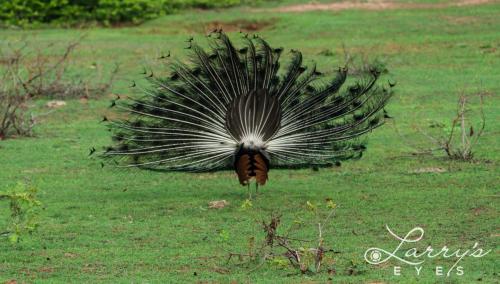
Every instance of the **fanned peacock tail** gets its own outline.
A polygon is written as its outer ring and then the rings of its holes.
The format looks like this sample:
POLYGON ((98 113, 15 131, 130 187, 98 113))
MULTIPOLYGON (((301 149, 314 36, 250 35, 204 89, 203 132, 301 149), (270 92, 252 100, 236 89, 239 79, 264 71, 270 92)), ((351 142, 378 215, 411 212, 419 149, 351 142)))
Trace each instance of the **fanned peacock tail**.
POLYGON ((173 62, 171 76, 164 78, 148 77, 151 84, 142 97, 116 101, 112 104, 127 114, 128 119, 108 122, 116 145, 107 149, 103 156, 114 159, 122 165, 170 170, 205 171, 235 167, 244 185, 252 175, 257 177, 263 171, 267 174, 269 167, 299 167, 307 165, 327 165, 338 160, 359 157, 366 147, 356 138, 383 124, 383 109, 391 95, 391 89, 375 85, 381 72, 374 70, 363 79, 347 87, 343 87, 347 77, 347 70, 341 67, 331 79, 317 71, 315 65, 305 67, 301 52, 292 50, 290 61, 284 68, 280 66, 280 58, 283 52, 283 48, 272 48, 264 39, 244 37, 242 47, 236 48, 225 33, 220 32, 212 35, 211 46, 208 51, 191 42, 190 63, 173 62))

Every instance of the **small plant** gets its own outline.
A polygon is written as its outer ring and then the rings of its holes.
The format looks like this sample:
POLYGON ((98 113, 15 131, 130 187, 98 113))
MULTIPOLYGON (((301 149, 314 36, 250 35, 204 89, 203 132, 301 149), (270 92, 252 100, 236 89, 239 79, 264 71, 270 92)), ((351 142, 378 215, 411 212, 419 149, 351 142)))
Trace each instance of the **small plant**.
POLYGON ((7 94, 0 92, 0 140, 4 139, 8 136, 32 136, 33 134, 32 130, 35 124, 35 120, 32 114, 28 112, 28 108, 26 104, 26 100, 24 96, 7 95, 7 94))
POLYGON ((473 148, 477 143, 483 134, 485 126, 485 118, 483 109, 484 101, 484 97, 486 93, 481 92, 473 95, 479 97, 479 111, 480 121, 478 125, 475 129, 469 117, 471 110, 468 106, 471 97, 464 94, 461 94, 458 101, 457 112, 456 117, 452 120, 451 128, 448 132, 448 139, 441 142, 444 150, 448 156, 453 159, 457 159, 467 161, 473 159, 473 148))
POLYGON ((484 133, 486 122, 483 108, 484 100, 490 93, 482 91, 469 95, 462 93, 459 95, 456 113, 450 124, 433 121, 428 124, 429 130, 425 131, 419 127, 416 128, 421 134, 430 140, 433 145, 431 148, 425 148, 412 146, 418 150, 413 154, 432 154, 436 152, 444 152, 448 158, 455 160, 470 161, 474 159, 474 148, 477 144, 484 133))
MULTIPOLYGON (((62 47, 52 43, 45 45, 37 44, 35 39, 24 39, 19 42, 8 42, 0 44, 0 140, 13 136, 32 136, 37 117, 30 112, 28 106, 32 99, 43 98, 50 98, 65 99, 78 97, 93 98, 109 92, 118 71, 118 67, 111 71, 109 79, 95 83, 95 79, 89 78, 81 80, 82 76, 69 76, 68 68, 72 54, 83 39, 83 36, 62 46, 63 52, 56 55, 47 53, 62 47)), ((97 73, 95 77, 102 78, 101 74, 97 73)), ((98 67, 93 65, 94 70, 98 67)))
POLYGON ((241 204, 240 208, 244 210, 249 209, 253 207, 253 204, 251 200, 247 199, 241 204))
POLYGON ((33 233, 36 229, 38 225, 36 219, 38 215, 38 211, 41 205, 40 201, 36 197, 37 192, 36 188, 23 183, 19 183, 12 189, 4 192, 0 192, 0 201, 5 200, 9 201, 10 215, 10 222, 5 231, 0 232, 0 237, 7 237, 11 244, 17 244, 23 235, 33 233))
POLYGON ((336 205, 331 199, 327 199, 325 204, 317 204, 307 201, 300 212, 300 217, 295 219, 286 230, 280 229, 283 227, 281 215, 275 214, 271 214, 270 220, 260 222, 261 228, 264 234, 262 242, 260 246, 255 247, 255 235, 249 238, 248 253, 230 253, 228 257, 227 262, 229 263, 233 257, 237 257, 241 261, 248 260, 253 261, 260 260, 260 264, 251 270, 252 272, 267 263, 279 268, 284 268, 292 266, 303 274, 320 272, 326 253, 333 250, 325 248, 323 235, 325 231, 325 227, 333 216, 336 205), (316 238, 308 240, 302 239, 295 236, 301 229, 307 225, 303 219, 311 220, 315 228, 317 228, 317 234, 316 238))

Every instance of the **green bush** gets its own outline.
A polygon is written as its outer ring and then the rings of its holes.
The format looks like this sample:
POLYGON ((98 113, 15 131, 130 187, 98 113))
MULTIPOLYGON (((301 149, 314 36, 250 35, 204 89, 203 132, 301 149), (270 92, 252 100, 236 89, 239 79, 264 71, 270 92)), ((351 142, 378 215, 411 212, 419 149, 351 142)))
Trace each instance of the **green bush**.
POLYGON ((4 192, 0 190, 0 200, 8 200, 11 214, 8 216, 3 216, 1 217, 11 219, 5 232, 0 231, 0 237, 7 237, 11 244, 17 244, 22 236, 33 233, 36 229, 38 225, 37 219, 41 203, 37 198, 37 188, 19 182, 13 189, 4 192))
POLYGON ((226 7, 240 4, 246 0, 29 0, 10 0, 0 4, 0 21, 9 26, 30 26, 47 23, 66 26, 67 25, 73 25, 95 23, 106 25, 114 25, 122 23, 128 23, 137 24, 146 20, 170 13, 180 9, 193 8, 209 8, 226 7))

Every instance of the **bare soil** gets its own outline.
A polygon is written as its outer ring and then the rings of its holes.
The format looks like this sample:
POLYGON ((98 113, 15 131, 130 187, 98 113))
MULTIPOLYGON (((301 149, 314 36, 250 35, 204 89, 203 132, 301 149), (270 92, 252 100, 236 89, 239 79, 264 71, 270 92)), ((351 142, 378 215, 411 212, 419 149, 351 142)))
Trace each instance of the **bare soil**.
POLYGON ((350 9, 375 10, 406 9, 423 9, 444 8, 456 6, 465 6, 485 4, 499 2, 496 0, 462 0, 445 3, 400 3, 384 0, 377 0, 361 1, 355 0, 353 1, 347 1, 331 3, 314 3, 293 5, 275 8, 271 11, 278 12, 295 12, 318 11, 338 11, 350 9))

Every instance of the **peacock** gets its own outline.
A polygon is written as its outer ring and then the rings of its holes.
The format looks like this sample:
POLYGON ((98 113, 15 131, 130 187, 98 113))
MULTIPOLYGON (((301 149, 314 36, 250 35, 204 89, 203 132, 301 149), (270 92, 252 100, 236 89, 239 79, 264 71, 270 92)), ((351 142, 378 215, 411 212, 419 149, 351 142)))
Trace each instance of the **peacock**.
POLYGON ((125 118, 107 121, 114 143, 104 151, 103 156, 112 159, 120 166, 172 171, 212 171, 224 169, 234 169, 241 185, 248 186, 254 178, 256 187, 267 184, 269 168, 292 168, 329 166, 341 160, 359 158, 365 149, 365 140, 358 138, 383 124, 386 105, 392 94, 392 83, 387 87, 376 84, 382 72, 379 68, 372 68, 363 76, 346 85, 348 70, 344 67, 327 74, 318 71, 315 64, 305 64, 302 53, 296 49, 286 53, 288 61, 283 65, 284 49, 271 47, 265 40, 258 36, 242 35, 240 47, 235 46, 226 33, 219 30, 208 35, 209 47, 203 48, 196 44, 192 38, 188 41, 189 56, 186 62, 169 60, 171 70, 168 76, 157 77, 151 73, 147 78, 149 85, 140 95, 112 101, 112 106, 119 109, 125 118))

